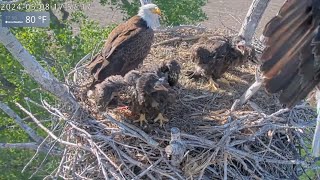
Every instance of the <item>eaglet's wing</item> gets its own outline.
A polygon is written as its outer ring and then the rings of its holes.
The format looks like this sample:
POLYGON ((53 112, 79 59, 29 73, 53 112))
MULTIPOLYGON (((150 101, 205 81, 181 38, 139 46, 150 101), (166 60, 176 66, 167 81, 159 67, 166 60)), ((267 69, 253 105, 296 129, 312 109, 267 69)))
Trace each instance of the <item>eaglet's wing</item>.
POLYGON ((318 73, 320 69, 319 56, 319 34, 315 36, 320 20, 320 0, 287 0, 279 11, 278 15, 271 20, 266 26, 263 33, 265 37, 265 43, 266 47, 261 57, 263 63, 261 67, 264 77, 266 88, 268 92, 275 93, 281 91, 280 102, 290 107, 294 105, 300 100, 307 96, 307 95, 320 81, 318 73))

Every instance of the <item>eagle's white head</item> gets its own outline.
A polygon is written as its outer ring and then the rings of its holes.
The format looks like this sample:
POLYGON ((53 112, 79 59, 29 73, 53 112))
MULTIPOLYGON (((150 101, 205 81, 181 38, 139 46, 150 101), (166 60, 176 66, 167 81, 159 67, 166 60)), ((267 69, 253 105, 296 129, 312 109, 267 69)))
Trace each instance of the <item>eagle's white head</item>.
POLYGON ((161 16, 161 11, 158 7, 157 5, 153 4, 148 4, 141 6, 139 10, 138 15, 139 16, 144 19, 147 23, 148 27, 152 28, 156 28, 158 25, 158 21, 160 14, 161 16))

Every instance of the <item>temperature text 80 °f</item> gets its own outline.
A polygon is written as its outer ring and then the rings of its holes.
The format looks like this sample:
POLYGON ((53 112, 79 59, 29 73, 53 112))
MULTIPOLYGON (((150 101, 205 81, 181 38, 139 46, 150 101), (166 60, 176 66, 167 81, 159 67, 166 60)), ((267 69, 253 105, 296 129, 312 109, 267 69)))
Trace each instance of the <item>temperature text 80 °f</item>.
POLYGON ((46 16, 36 16, 38 17, 34 16, 26 16, 25 21, 25 23, 29 24, 30 23, 36 23, 37 19, 38 19, 42 22, 40 23, 45 23, 45 21, 46 21, 48 17, 46 16))
POLYGON ((49 27, 50 23, 50 16, 49 12, 3 12, 2 15, 2 26, 5 27, 49 27))

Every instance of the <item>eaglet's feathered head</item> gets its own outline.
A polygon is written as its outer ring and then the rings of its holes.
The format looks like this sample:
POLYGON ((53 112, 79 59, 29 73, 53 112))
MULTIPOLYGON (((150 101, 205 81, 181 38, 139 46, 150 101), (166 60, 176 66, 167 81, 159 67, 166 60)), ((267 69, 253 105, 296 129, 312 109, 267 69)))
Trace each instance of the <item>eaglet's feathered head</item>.
POLYGON ((243 54, 245 53, 246 43, 245 39, 241 36, 236 36, 232 38, 232 46, 237 50, 243 54))
POLYGON ((139 10, 138 15, 139 16, 144 19, 147 23, 148 27, 155 28, 157 20, 161 14, 161 10, 159 9, 157 5, 153 4, 147 4, 142 6, 141 6, 139 10))
POLYGON ((167 93, 168 89, 165 87, 164 83, 165 84, 164 78, 159 78, 156 74, 152 73, 145 73, 138 79, 137 84, 138 94, 138 101, 141 105, 144 102, 145 98, 145 96, 149 96, 153 93, 160 91, 166 91, 167 93))
POLYGON ((158 70, 158 74, 160 77, 164 76, 168 82, 170 86, 175 86, 177 84, 181 70, 181 67, 177 60, 170 60, 172 61, 167 61, 162 63, 158 70))
POLYGON ((232 40, 232 46, 242 54, 245 58, 246 59, 254 63, 258 63, 258 60, 256 56, 255 48, 250 45, 247 44, 245 40, 242 36, 234 36, 232 40))

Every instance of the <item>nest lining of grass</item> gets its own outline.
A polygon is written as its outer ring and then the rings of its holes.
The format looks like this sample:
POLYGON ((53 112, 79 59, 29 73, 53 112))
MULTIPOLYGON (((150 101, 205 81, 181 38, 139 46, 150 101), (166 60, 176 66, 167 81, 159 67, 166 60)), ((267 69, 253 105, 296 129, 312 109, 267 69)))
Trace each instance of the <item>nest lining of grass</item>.
POLYGON ((79 146, 66 146, 60 165, 52 175, 65 178, 88 179, 221 179, 283 179, 298 178, 306 169, 315 168, 315 159, 311 158, 309 147, 312 141, 316 115, 314 111, 305 103, 290 110, 282 108, 276 97, 265 93, 263 89, 256 94, 247 105, 230 114, 230 109, 235 99, 239 98, 254 80, 255 69, 256 65, 248 64, 229 70, 223 77, 228 80, 230 84, 224 84, 218 81, 220 87, 218 91, 212 92, 205 88, 207 82, 196 82, 188 79, 184 74, 194 66, 190 59, 189 49, 201 36, 228 36, 233 34, 223 30, 212 31, 202 28, 189 27, 163 31, 156 33, 155 42, 151 51, 139 70, 147 70, 161 61, 176 59, 181 63, 182 71, 177 89, 178 97, 176 102, 167 111, 165 115, 171 120, 161 129, 158 124, 151 124, 141 127, 130 119, 122 112, 111 109, 101 113, 85 99, 81 98, 80 94, 84 93, 82 89, 77 87, 88 79, 81 63, 73 72, 73 77, 68 82, 75 95, 88 110, 89 117, 85 112, 82 119, 72 119, 72 117, 62 117, 67 119, 62 136, 67 142, 71 142, 79 146))

